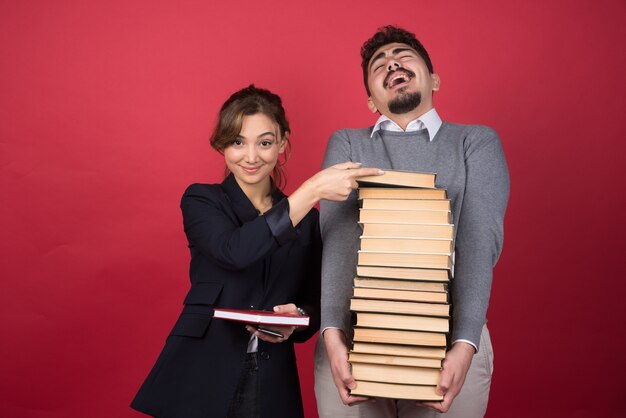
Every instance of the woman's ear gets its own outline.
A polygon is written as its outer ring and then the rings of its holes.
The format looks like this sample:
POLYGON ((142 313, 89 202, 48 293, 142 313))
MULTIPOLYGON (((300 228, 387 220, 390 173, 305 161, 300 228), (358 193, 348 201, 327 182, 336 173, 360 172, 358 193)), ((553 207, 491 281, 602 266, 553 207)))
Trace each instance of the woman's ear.
POLYGON ((279 145, 279 153, 283 153, 285 151, 288 140, 289 140, 290 132, 285 132, 285 133, 280 140, 279 145))

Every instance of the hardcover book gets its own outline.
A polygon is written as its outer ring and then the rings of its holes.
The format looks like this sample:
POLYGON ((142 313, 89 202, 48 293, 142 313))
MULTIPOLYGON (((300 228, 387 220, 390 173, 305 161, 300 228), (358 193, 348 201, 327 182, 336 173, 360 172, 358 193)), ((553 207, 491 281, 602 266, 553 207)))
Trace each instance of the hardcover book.
POLYGON ((386 365, 418 367, 441 369, 442 362, 441 359, 426 358, 389 355, 370 354, 366 353, 351 352, 349 355, 349 361, 352 363, 364 363, 386 365))
POLYGON ((446 347, 446 335, 441 333, 414 331, 379 329, 365 328, 355 327, 354 332, 354 341, 363 342, 376 342, 394 344, 414 345, 418 346, 437 347, 446 347))
POLYGON ((415 315, 449 317, 449 305, 445 304, 429 303, 394 301, 370 299, 363 299, 351 298, 350 310, 357 312, 368 312, 389 313, 415 315))
POLYGON ((271 311, 247 310, 216 308, 214 311, 214 318, 229 320, 254 324, 260 324, 284 326, 309 326, 309 316, 303 316, 280 313, 276 313, 271 311))
POLYGON ((377 199, 367 198, 362 200, 362 209, 375 209, 398 210, 426 210, 449 211, 451 210, 451 204, 450 200, 443 199, 439 200, 434 199, 430 200, 422 199, 424 200, 408 199, 377 199))
POLYGON ((420 281, 443 282, 449 282, 450 278, 450 271, 446 270, 415 268, 407 268, 376 266, 357 266, 357 274, 359 277, 378 278, 386 278, 398 280, 411 280, 420 281))
POLYGON ((359 223, 390 223, 415 224, 452 225, 452 220, 451 212, 447 211, 419 210, 399 210, 377 209, 360 209, 359 223))
POLYGON ((362 238, 371 237, 404 238, 423 239, 439 239, 452 240, 454 236, 454 226, 450 224, 413 224, 391 223, 365 223, 361 222, 363 226, 362 238))
POLYGON ((363 188, 359 188, 359 198, 362 199, 368 198, 377 199, 383 198, 388 199, 447 199, 447 191, 444 189, 429 189, 407 188, 396 188, 374 187, 365 187, 363 188))
POLYGON ((352 363, 352 374, 356 380, 367 381, 374 381, 392 383, 422 385, 436 385, 439 381, 441 373, 439 369, 432 368, 414 367, 400 366, 380 364, 360 363, 352 363))
POLYGON ((436 386, 414 385, 395 384, 378 382, 362 381, 357 381, 357 387, 350 391, 352 395, 372 397, 381 397, 397 399, 401 399, 425 401, 439 401, 443 400, 443 396, 437 394, 436 390, 436 386))
POLYGON ((391 329, 408 330, 434 332, 449 333, 449 320, 445 318, 415 315, 382 314, 378 313, 362 312, 356 313, 356 325, 360 327, 391 329))
POLYGON ((441 360, 445 357, 445 347, 435 347, 415 346, 395 344, 360 342, 353 342, 352 352, 375 354, 394 356, 415 357, 431 358, 441 360))
POLYGON ((435 185, 436 173, 423 173, 417 172, 386 169, 382 175, 359 177, 358 182, 361 188, 369 184, 400 186, 406 187, 427 188, 434 189, 435 185))
POLYGON ((365 288, 361 287, 355 287, 353 290, 353 296, 356 298, 371 299, 390 300, 437 303, 448 303, 448 297, 447 293, 437 292, 430 292, 406 290, 388 289, 365 288))
POLYGON ((446 283, 432 282, 424 281, 404 280, 368 278, 360 277, 355 277, 354 282, 354 287, 370 288, 377 289, 406 290, 432 292, 448 292, 448 287, 446 283))

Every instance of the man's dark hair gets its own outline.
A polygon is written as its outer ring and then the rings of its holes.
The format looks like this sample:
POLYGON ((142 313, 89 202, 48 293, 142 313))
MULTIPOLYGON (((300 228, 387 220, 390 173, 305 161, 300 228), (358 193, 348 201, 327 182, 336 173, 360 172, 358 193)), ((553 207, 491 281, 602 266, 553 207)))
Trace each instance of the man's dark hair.
POLYGON ((363 77, 365 86, 368 96, 370 96, 370 91, 368 85, 368 65, 374 53, 381 47, 391 43, 402 43, 407 45, 414 49, 424 61, 430 73, 434 72, 432 63, 426 50, 419 40, 416 39, 415 34, 393 25, 388 25, 378 29, 376 33, 362 45, 361 50, 363 77))

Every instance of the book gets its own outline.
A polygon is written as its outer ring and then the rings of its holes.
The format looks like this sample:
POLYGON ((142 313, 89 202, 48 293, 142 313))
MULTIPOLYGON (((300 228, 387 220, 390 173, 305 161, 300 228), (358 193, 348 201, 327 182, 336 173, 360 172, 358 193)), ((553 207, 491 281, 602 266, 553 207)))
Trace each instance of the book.
POLYGON ((435 347, 446 347, 446 335, 441 333, 426 332, 418 331, 394 330, 354 327, 354 341, 363 342, 373 342, 422 346, 435 347))
POLYGON ((284 326, 309 326, 309 317, 289 314, 279 313, 268 311, 215 308, 214 311, 214 318, 229 320, 254 324, 260 324, 284 326))
POLYGON ((429 240, 421 239, 399 238, 369 237, 362 237, 360 241, 361 244, 360 249, 366 251, 410 252, 419 253, 431 253, 452 254, 454 247, 452 240, 429 240))
POLYGON ((368 176, 361 177, 357 179, 360 186, 361 187, 371 184, 380 185, 387 185, 407 187, 427 188, 434 189, 435 185, 436 173, 423 173, 410 171, 406 171, 386 169, 382 175, 368 176))
POLYGON ((371 299, 362 299, 352 298, 350 304, 350 309, 355 312, 366 312, 389 313, 413 315, 419 315, 449 317, 449 305, 445 304, 433 303, 409 302, 399 301, 391 301, 371 299))
POLYGON ((366 199, 362 199, 361 206, 362 209, 394 210, 422 210, 445 211, 451 211, 451 201, 446 199, 419 200, 415 199, 372 199, 368 198, 366 199))
POLYGON ((407 280, 381 279, 355 277, 354 282, 355 287, 382 289, 409 290, 414 291, 437 292, 448 292, 448 284, 436 282, 427 282, 407 280))
POLYGON ((374 278, 387 278, 401 280, 415 280, 437 282, 449 282, 450 276, 450 271, 445 270, 414 268, 384 267, 386 266, 357 266, 357 274, 359 277, 374 278))
POLYGON ((376 354, 395 356, 402 356, 430 358, 441 360, 445 358, 446 351, 444 347, 431 347, 391 344, 360 342, 353 342, 352 352, 376 354))
POLYGON ((390 223, 362 223, 363 227, 362 237, 376 237, 399 238, 430 239, 441 239, 452 240, 454 236, 454 226, 450 224, 412 224, 390 223))
POLYGON ((353 295, 356 298, 389 300, 438 303, 448 303, 448 294, 441 292, 430 292, 406 290, 386 289, 355 287, 353 290, 353 295))
POLYGON ((351 394, 356 396, 377 397, 412 400, 427 401, 439 401, 443 400, 443 396, 436 393, 436 386, 416 385, 409 385, 385 383, 378 382, 360 381, 356 380, 357 387, 351 390, 351 394))
POLYGON ((418 385, 437 385, 440 379, 441 373, 440 369, 417 367, 413 367, 389 365, 364 363, 352 363, 352 374, 357 381, 373 381, 389 383, 411 384, 418 385))
POLYGON ((362 363, 377 364, 401 366, 420 367, 440 369, 443 361, 439 359, 389 355, 369 354, 367 353, 349 352, 349 362, 354 363, 362 363))
POLYGON ((358 251, 358 265, 367 266, 407 267, 420 268, 451 269, 452 265, 452 260, 450 256, 445 254, 430 254, 408 253, 376 252, 368 251, 358 251))
POLYGON ((360 209, 359 222, 363 224, 368 223, 421 224, 452 225, 452 217, 451 212, 447 211, 415 210, 395 210, 373 209, 360 209))
POLYGON ((359 188, 359 199, 438 199, 438 200, 447 198, 447 191, 444 189, 429 189, 407 188, 396 188, 374 187, 367 187, 363 188, 359 188))
POLYGON ((449 333, 449 322, 448 318, 435 317, 416 315, 407 315, 387 314, 364 312, 357 312, 356 317, 356 325, 360 327, 408 330, 445 333, 449 333))

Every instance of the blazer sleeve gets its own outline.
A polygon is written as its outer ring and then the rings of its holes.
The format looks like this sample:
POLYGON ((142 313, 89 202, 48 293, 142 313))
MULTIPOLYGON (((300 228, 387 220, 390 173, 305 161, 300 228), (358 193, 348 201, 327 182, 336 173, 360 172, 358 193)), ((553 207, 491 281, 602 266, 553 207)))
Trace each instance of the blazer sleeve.
POLYGON ((192 184, 185 192, 181 201, 184 229, 190 246, 195 247, 202 253, 213 260, 223 268, 233 270, 242 270, 273 252, 276 248, 289 242, 298 237, 289 217, 289 202, 285 197, 264 214, 240 225, 229 206, 219 186, 192 184))

